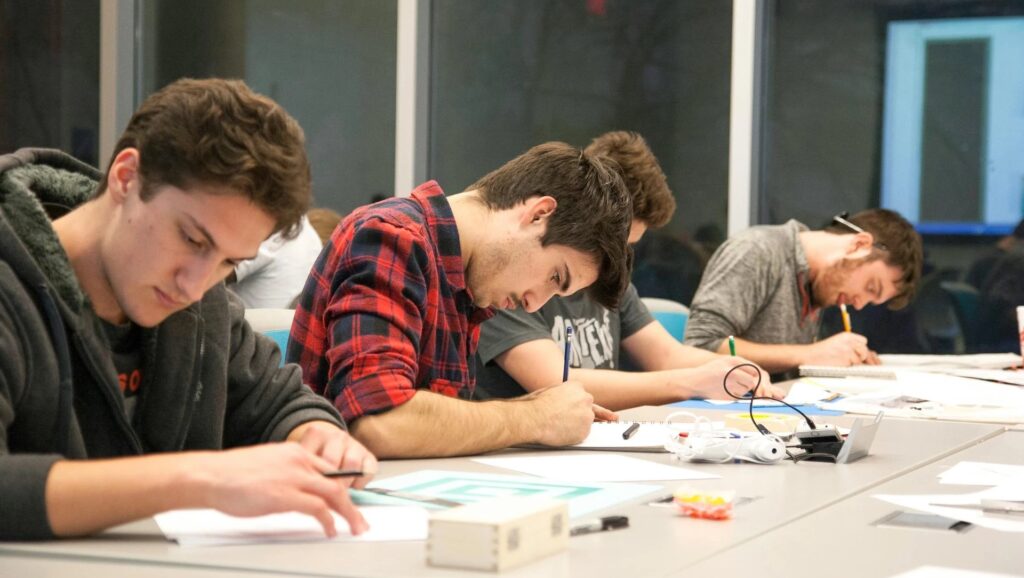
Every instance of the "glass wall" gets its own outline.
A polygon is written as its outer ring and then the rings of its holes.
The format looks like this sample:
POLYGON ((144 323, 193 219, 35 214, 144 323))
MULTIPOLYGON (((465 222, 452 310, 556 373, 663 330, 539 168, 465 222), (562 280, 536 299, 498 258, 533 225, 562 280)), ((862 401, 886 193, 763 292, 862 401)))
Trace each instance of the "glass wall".
MULTIPOLYGON (((637 254, 669 259, 698 231, 711 238, 725 235, 727 208, 731 28, 732 2, 625 0, 476 0, 433 0, 428 176, 437 179, 449 194, 457 192, 531 146, 554 139, 581 146, 607 130, 633 130, 642 134, 658 157, 679 203, 676 215, 659 240, 647 239, 637 254)), ((671 297, 689 303, 688 297, 673 294, 673 287, 639 287, 645 295, 671 297)), ((691 266, 667 262, 666 267, 691 266)))
POLYGON ((4 0, 0 5, 0 153, 11 152, 22 147, 48 147, 61 149, 92 165, 98 164, 100 15, 99 0, 4 0))
MULTIPOLYGON (((926 244, 926 273, 917 302, 909 311, 897 314, 882 310, 859 314, 864 332, 885 325, 887 334, 869 335, 878 350, 948 352, 1009 347, 1015 343, 1015 320, 1008 306, 1013 300, 1024 305, 1024 294, 984 287, 992 263, 974 265, 1007 252, 993 248, 1024 216, 1024 157, 1020 157, 1024 128, 1024 70, 1019 61, 1024 48, 1024 2, 908 2, 904 0, 844 1, 777 0, 769 16, 763 160, 759 205, 761 223, 781 223, 792 217, 817 228, 837 213, 881 206, 898 210, 916 225, 926 244)), ((1021 277, 1007 286, 1024 287, 1021 277)))
POLYGON ((395 103, 397 5, 395 1, 367 0, 152 0, 143 2, 140 50, 143 97, 182 76, 243 78, 255 91, 268 95, 283 105, 304 128, 312 168, 315 204, 345 213, 370 201, 374 195, 392 196, 394 179, 395 103))

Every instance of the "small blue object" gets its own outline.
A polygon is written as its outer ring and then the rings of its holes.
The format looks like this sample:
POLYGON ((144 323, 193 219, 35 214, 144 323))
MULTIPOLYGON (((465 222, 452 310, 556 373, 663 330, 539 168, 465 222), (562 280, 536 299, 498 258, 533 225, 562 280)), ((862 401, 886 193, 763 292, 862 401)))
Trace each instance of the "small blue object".
POLYGON ((685 333, 685 329, 688 319, 688 314, 681 311, 658 311, 652 313, 653 317, 675 338, 682 343, 685 333))
POLYGON ((281 352, 281 365, 284 365, 284 361, 288 343, 290 332, 289 330, 281 329, 279 330, 273 330, 265 331, 264 334, 274 340, 277 344, 281 352))
MULTIPOLYGON (((703 400, 695 399, 668 404, 669 407, 679 407, 695 409, 706 409, 728 411, 748 411, 749 407, 749 401, 736 402, 729 404, 712 404, 703 400)), ((832 410, 825 410, 813 405, 796 405, 796 407, 808 415, 813 415, 836 416, 844 415, 844 412, 832 410)), ((791 409, 784 406, 759 406, 755 405, 755 411, 759 413, 784 413, 794 415, 798 415, 791 409)))

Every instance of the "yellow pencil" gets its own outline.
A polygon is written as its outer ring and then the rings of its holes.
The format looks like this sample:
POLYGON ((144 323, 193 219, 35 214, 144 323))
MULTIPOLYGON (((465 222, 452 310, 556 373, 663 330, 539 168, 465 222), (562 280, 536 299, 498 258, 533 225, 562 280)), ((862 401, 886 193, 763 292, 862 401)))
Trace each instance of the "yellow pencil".
POLYGON ((842 303, 840 306, 842 319, 845 332, 850 332, 852 331, 851 327, 850 316, 847 310, 846 304, 842 303))

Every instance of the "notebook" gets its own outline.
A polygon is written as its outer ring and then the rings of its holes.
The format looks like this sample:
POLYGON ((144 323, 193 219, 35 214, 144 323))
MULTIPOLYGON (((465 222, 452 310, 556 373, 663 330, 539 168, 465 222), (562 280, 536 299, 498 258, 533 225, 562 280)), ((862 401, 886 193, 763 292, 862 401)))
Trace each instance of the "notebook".
MULTIPOLYGON (((1013 353, 995 354, 945 355, 908 355, 886 354, 880 355, 881 365, 860 365, 845 367, 810 365, 801 365, 798 370, 801 377, 862 377, 886 379, 896 379, 898 370, 910 370, 961 375, 964 370, 997 370, 1021 365, 1021 356, 1013 353)), ((971 376, 986 379, 979 376, 971 376)))
POLYGON ((874 365, 859 365, 846 367, 836 366, 802 365, 798 367, 800 377, 840 378, 847 377, 852 377, 886 379, 892 380, 896 379, 896 371, 892 366, 874 365))
MULTIPOLYGON (((638 422, 626 421, 617 422, 595 422, 587 438, 578 444, 561 449, 651 452, 666 452, 664 447, 665 443, 680 433, 693 431, 695 424, 691 422, 685 423, 673 422, 670 426, 661 421, 642 421, 638 422), (623 433, 635 423, 639 425, 629 439, 623 439, 623 433)), ((725 427, 724 422, 702 422, 700 428, 721 429, 725 427)))

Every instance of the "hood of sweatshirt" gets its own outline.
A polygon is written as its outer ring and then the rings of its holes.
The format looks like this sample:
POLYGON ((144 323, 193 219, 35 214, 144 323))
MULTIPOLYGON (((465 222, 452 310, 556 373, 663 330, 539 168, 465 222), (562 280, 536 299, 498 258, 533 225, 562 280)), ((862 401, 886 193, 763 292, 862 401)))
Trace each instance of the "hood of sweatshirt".
POLYGON ((65 252, 52 228, 45 224, 92 198, 103 175, 96 169, 60 151, 47 149, 22 149, 14 153, 0 157, 0 255, 27 284, 50 284, 61 303, 75 314, 80 312, 87 299, 78 282, 65 252))

